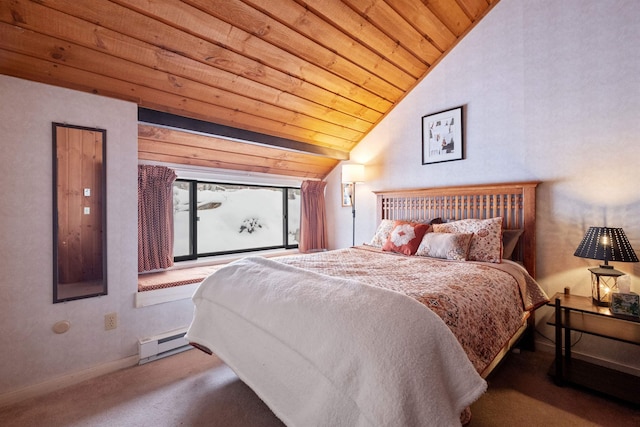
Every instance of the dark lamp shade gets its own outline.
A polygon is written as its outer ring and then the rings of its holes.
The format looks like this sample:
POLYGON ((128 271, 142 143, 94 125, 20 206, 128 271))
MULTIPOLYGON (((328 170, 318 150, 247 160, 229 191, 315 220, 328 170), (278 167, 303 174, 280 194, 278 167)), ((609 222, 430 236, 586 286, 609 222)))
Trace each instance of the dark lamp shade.
POLYGON ((638 258, 630 244, 622 228, 596 227, 590 227, 587 231, 582 241, 573 255, 580 257, 599 260, 603 260, 606 267, 609 261, 616 262, 639 262, 638 258))

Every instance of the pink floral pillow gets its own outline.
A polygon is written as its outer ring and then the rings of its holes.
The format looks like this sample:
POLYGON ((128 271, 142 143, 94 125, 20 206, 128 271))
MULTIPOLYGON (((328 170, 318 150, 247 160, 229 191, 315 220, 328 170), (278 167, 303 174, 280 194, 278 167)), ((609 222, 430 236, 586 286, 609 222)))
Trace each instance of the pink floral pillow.
MULTIPOLYGON (((369 244, 370 245, 378 248, 382 248, 387 241, 390 234, 395 226, 396 220, 388 219, 383 219, 380 223, 376 231, 369 244)), ((442 218, 431 219, 418 221, 412 221, 406 220, 403 222, 416 222, 428 224, 433 224, 442 223, 442 218)))
POLYGON ((415 254, 418 256, 425 256, 453 260, 458 260, 462 261, 467 260, 473 233, 434 233, 425 234, 422 241, 415 254))
POLYGON ((382 246, 383 251, 388 251, 400 253, 407 255, 413 255, 416 251, 422 240, 424 235, 429 231, 431 227, 429 224, 400 221, 396 221, 393 229, 389 235, 387 242, 382 246))
POLYGON ((473 233, 468 258, 467 260, 500 263, 502 259, 502 217, 481 220, 479 219, 468 219, 434 225, 434 232, 439 233, 473 233))

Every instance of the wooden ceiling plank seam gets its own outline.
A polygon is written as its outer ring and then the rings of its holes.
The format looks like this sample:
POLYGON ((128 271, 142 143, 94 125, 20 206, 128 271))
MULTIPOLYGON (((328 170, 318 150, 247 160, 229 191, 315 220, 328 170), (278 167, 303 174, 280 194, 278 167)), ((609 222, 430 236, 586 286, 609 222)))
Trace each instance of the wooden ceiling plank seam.
POLYGON ((247 115, 241 112, 165 93, 158 95, 159 91, 111 78, 96 75, 84 71, 5 50, 0 50, 0 72, 17 77, 25 78, 44 83, 116 98, 129 100, 147 108, 158 109, 174 114, 210 121, 212 109, 219 123, 237 128, 252 119, 251 125, 245 128, 258 133, 283 137, 340 152, 353 146, 353 142, 280 123, 274 126, 274 122, 247 115), (123 94, 129 94, 126 98, 123 94))
POLYGON ((386 3, 382 0, 343 0, 353 9, 362 16, 377 27, 389 37, 395 40, 402 46, 413 53, 417 56, 424 59, 430 64, 436 61, 438 57, 442 54, 441 50, 422 34, 386 3))
POLYGON ((287 123, 312 130, 320 130, 332 136, 349 137, 355 141, 362 137, 362 131, 354 130, 340 124, 336 124, 281 108, 277 106, 255 101, 249 101, 244 97, 236 97, 223 90, 206 86, 190 80, 171 75, 100 52, 96 52, 82 46, 75 45, 44 35, 39 35, 29 30, 16 31, 16 27, 0 22, 0 46, 12 51, 25 44, 29 51, 18 51, 21 53, 58 63, 63 63, 71 67, 122 80, 128 79, 135 84, 205 102, 220 106, 232 105, 235 98, 235 107, 256 116, 287 123))
POLYGON ((431 0, 427 3, 411 0, 395 0, 387 2, 389 6, 426 38, 429 40, 442 52, 446 51, 457 39, 460 33, 452 30, 452 28, 466 27, 471 24, 462 10, 455 1, 449 0, 431 0), (446 10, 453 11, 453 14, 460 14, 462 19, 457 19, 452 22, 448 22, 442 19, 441 16, 433 12, 433 6, 440 5, 446 10))
POLYGON ((322 179, 327 175, 319 174, 314 174, 304 171, 273 170, 265 167, 250 167, 246 165, 241 165, 221 162, 217 160, 185 158, 162 155, 154 153, 149 153, 139 152, 138 159, 144 161, 152 161, 167 164, 178 164, 186 166, 193 166, 224 170, 234 170, 246 172, 296 177, 314 179, 322 179))
MULTIPOLYGON (((374 93, 383 94, 385 98, 393 101, 404 94, 404 89, 393 84, 359 64, 344 57, 302 34, 241 1, 231 2, 224 0, 181 0, 208 14, 226 22, 256 37, 297 58, 320 67, 329 72, 374 93)), ((274 8, 279 4, 273 3, 274 8)))
POLYGON ((241 0, 281 23, 330 50, 374 73, 386 81, 404 91, 408 89, 418 76, 414 76, 389 61, 378 53, 368 48, 322 19, 309 10, 292 1, 287 7, 281 8, 274 12, 271 7, 274 3, 269 0, 241 0))
MULTIPOLYGON (((309 98, 305 98, 259 82, 249 79, 242 75, 236 75, 226 70, 216 68, 216 74, 211 72, 211 65, 191 58, 182 56, 140 40, 134 39, 72 16, 48 9, 48 17, 41 14, 40 19, 53 19, 71 21, 68 25, 54 27, 46 33, 51 36, 68 40, 92 49, 101 50, 112 55, 156 69, 178 75, 237 94, 251 94, 252 98, 274 104, 278 104, 294 111, 308 107, 315 112, 311 115, 317 118, 325 118, 334 123, 340 123, 350 128, 362 131, 378 121, 383 114, 371 109, 365 108, 360 104, 352 103, 346 106, 344 102, 334 102, 333 106, 330 99, 325 105, 309 98), (347 116, 353 117, 354 123, 348 124, 350 120, 347 116), (338 119, 332 119, 332 115, 338 115, 338 119), (73 32, 79 32, 77 36, 73 36, 73 32), (76 29, 71 32, 70 27, 76 29)), ((28 21, 35 21, 38 17, 30 13, 28 21)), ((36 25, 23 26, 35 31, 36 25)))
POLYGON ((266 174, 288 176, 304 178, 324 179, 332 169, 319 173, 313 173, 306 170, 300 171, 284 169, 274 169, 262 166, 250 166, 243 164, 238 164, 225 162, 213 159, 207 159, 171 156, 154 153, 138 152, 138 160, 153 161, 172 164, 179 164, 189 166, 196 166, 216 169, 237 170, 247 172, 265 173, 266 174))
POLYGON ((267 168, 271 173, 285 171, 309 172, 315 174, 321 174, 326 171, 327 167, 310 164, 301 164, 293 162, 289 162, 258 155, 251 155, 236 153, 221 152, 214 149, 185 146, 181 146, 169 143, 155 143, 144 140, 139 141, 140 146, 139 151, 144 152, 170 156, 178 158, 203 159, 235 164, 241 165, 267 168))
POLYGON ((312 158, 316 164, 331 164, 337 160, 312 151, 303 151, 295 146, 273 146, 262 143, 247 143, 240 141, 225 139, 218 137, 201 135, 180 129, 179 130, 165 128, 163 129, 171 131, 164 137, 157 130, 162 128, 144 123, 139 123, 139 133, 138 138, 152 141, 167 142, 189 146, 193 146, 201 148, 210 148, 215 145, 217 151, 233 152, 247 154, 251 154, 257 151, 268 154, 268 157, 297 162, 307 162, 312 158), (155 132, 149 136, 149 127, 153 128, 155 132))
POLYGON ((455 0, 430 0, 425 7, 430 15, 434 16, 437 19, 453 33, 456 37, 460 37, 471 25, 472 21, 466 13, 455 0))
MULTIPOLYGON (((482 14, 482 16, 472 23, 456 41, 448 50, 444 52, 426 73, 419 79, 415 83, 414 87, 418 85, 427 77, 430 72, 439 62, 443 60, 446 56, 478 23, 481 19, 489 13, 494 5, 498 3, 499 0, 496 0, 494 4, 489 6, 482 14)), ((391 108, 385 115, 385 117, 392 112, 391 108)), ((407 96, 413 88, 406 92, 408 93, 404 96, 407 96)), ((424 2, 428 2, 430 0, 421 0, 424 2)), ((397 102, 399 103, 403 100, 401 99, 397 102)))
MULTIPOLYGON (((249 57, 271 67, 306 81, 312 82, 333 92, 345 95, 365 105, 374 105, 386 111, 388 105, 393 104, 395 98, 402 95, 402 93, 378 95, 365 87, 359 86, 320 67, 299 58, 255 36, 190 6, 192 13, 187 17, 189 21, 182 23, 178 20, 186 15, 178 13, 175 8, 169 8, 179 0, 168 0, 158 3, 147 3, 147 0, 111 0, 111 1, 152 18, 165 22, 170 22, 177 28, 214 43, 220 43, 229 49, 249 57), (224 31, 218 30, 212 22, 214 19, 219 27, 221 23, 229 27, 224 31)), ((180 11, 187 7, 184 3, 180 3, 181 7, 180 11)))
MULTIPOLYGON (((366 131, 371 124, 370 122, 361 122, 353 116, 332 111, 328 108, 323 106, 316 106, 312 104, 311 106, 302 105, 298 105, 299 108, 310 113, 311 117, 332 123, 361 132, 366 131)), ((287 102, 284 108, 296 112, 296 108, 287 102)), ((51 54, 61 58, 64 56, 64 52, 56 52, 51 54)), ((250 93, 258 91, 248 87, 244 89, 246 93, 250 93)), ((269 102, 264 100, 271 105, 278 106, 277 100, 269 102)), ((162 67, 154 67, 149 68, 158 71, 162 71, 162 67)), ((263 102, 261 99, 253 97, 255 101, 263 102)), ((8 43, 15 43, 11 40, 7 40, 8 43)), ((11 25, 12 29, 18 28, 11 25)), ((62 39, 60 45, 64 44, 62 39)), ((97 59, 102 63, 104 61, 97 59)), ((200 84, 201 82, 196 80, 200 84)))
MULTIPOLYGON (((28 2, 20 13, 29 24, 23 23, 22 27, 34 30, 58 38, 75 42, 77 44, 153 68, 175 74, 216 87, 216 82, 212 81, 211 64, 205 64, 200 61, 178 55, 143 41, 137 40, 73 16, 28 2), (45 26, 52 21, 68 23, 63 26, 59 25, 45 26)), ((348 110, 340 107, 347 107, 341 103, 324 105, 310 99, 297 96, 261 83, 257 83, 241 75, 237 76, 223 69, 215 69, 219 88, 239 94, 254 94, 253 98, 273 104, 282 102, 291 109, 299 111, 309 104, 311 111, 317 111, 312 116, 344 125, 362 131, 378 121, 382 114, 373 110, 364 108, 361 104, 353 103, 348 110), (354 119, 353 124, 347 124, 354 119), (338 110, 333 114, 332 109, 338 110)), ((0 7, 0 19, 6 22, 12 19, 8 9, 0 7)))
POLYGON ((170 142, 183 145, 191 145, 203 148, 214 146, 216 150, 228 152, 238 152, 246 154, 250 154, 258 150, 268 156, 274 158, 302 163, 313 161, 313 163, 327 165, 335 164, 336 160, 326 157, 293 150, 285 150, 268 146, 248 143, 244 143, 207 135, 186 131, 139 123, 138 126, 138 138, 154 141, 163 142, 170 142))
MULTIPOLYGON (((328 169, 333 167, 339 160, 331 159, 331 163, 323 163, 319 162, 315 159, 294 161, 286 158, 284 159, 267 155, 263 156, 258 151, 251 153, 218 150, 217 147, 201 147, 185 145, 183 150, 188 151, 189 148, 204 150, 208 150, 206 156, 201 156, 201 158, 208 158, 218 160, 224 159, 228 155, 239 156, 239 155, 255 157, 262 157, 279 162, 280 168, 317 173, 322 173, 328 169), (290 165, 285 167, 281 165, 290 165)), ((162 152, 154 149, 155 144, 170 144, 179 149, 180 145, 162 141, 150 140, 139 137, 140 151, 151 152, 162 154, 162 152)), ((189 157, 183 155, 181 157, 189 157)), ((248 165, 252 164, 250 161, 248 165)))
POLYGON ((109 81, 113 85, 109 87, 102 87, 104 79, 95 75, 52 63, 43 60, 0 48, 0 74, 8 75, 41 83, 119 99, 139 104, 142 99, 128 83, 129 95, 124 95, 128 92, 119 90, 120 85, 125 82, 109 81), (80 78, 75 73, 84 73, 80 78))
MULTIPOLYGON (((70 0, 47 0, 47 7, 60 12, 153 45, 178 55, 188 57, 203 63, 227 70, 231 72, 293 94, 304 93, 302 97, 330 107, 346 104, 357 111, 358 107, 364 112, 370 109, 382 114, 388 109, 391 104, 378 105, 374 103, 363 103, 326 89, 312 82, 294 79, 292 75, 266 66, 258 61, 247 58, 238 53, 225 49, 218 44, 200 39, 190 34, 114 3, 102 1, 92 4, 70 0), (134 25, 127 25, 127 19, 132 19, 135 12, 136 21, 134 25), (159 40, 157 34, 165 34, 166 38, 159 40), (194 40, 191 44, 187 36, 194 40), (192 51, 197 53, 191 55, 192 51)), ((13 0, 12 5, 24 5, 25 1, 13 0)))
MULTIPOLYGON (((354 13, 352 9, 341 3, 332 4, 320 1, 312 4, 312 0, 290 0, 293 2, 298 3, 300 7, 309 12, 316 18, 330 26, 336 31, 343 34, 366 49, 383 58, 392 65, 401 69, 414 78, 420 78, 430 65, 396 43, 375 27, 371 25, 359 15, 354 13)), ((241 0, 246 2, 251 0, 241 0)))
POLYGON ((421 70, 422 76, 432 64, 425 58, 420 58, 402 46, 363 17, 345 4, 338 0, 295 0, 342 31, 362 44, 413 75, 415 74, 404 64, 415 64, 415 70, 421 70))
POLYGON ((484 15, 491 4, 491 1, 483 0, 456 0, 456 2, 466 14, 471 21, 474 22, 481 18, 484 15))
POLYGON ((259 150, 251 154, 222 151, 218 150, 214 147, 201 147, 177 144, 165 141, 155 141, 139 139, 139 151, 176 156, 176 157, 209 159, 250 166, 256 166, 267 167, 271 169, 305 171, 317 174, 325 171, 327 167, 323 165, 319 165, 312 162, 304 163, 284 160, 267 156, 261 155, 259 150))

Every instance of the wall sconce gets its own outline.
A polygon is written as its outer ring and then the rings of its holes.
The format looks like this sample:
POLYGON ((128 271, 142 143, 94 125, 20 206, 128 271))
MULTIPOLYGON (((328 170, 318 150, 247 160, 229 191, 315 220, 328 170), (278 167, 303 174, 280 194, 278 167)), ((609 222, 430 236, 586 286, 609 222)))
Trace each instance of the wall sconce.
POLYGON ((611 299, 611 294, 617 287, 617 278, 625 274, 615 269, 607 263, 610 261, 623 262, 637 262, 639 261, 622 228, 596 227, 590 227, 587 231, 582 241, 576 250, 574 256, 591 259, 604 260, 604 263, 598 267, 590 268, 592 283, 592 298, 594 303, 600 306, 606 306, 610 305, 611 299))
POLYGON ((355 246, 355 220, 356 216, 355 205, 355 184, 358 182, 364 182, 364 165, 356 164, 343 164, 341 172, 342 172, 341 186, 342 190, 341 195, 343 206, 352 206, 352 245, 355 246))

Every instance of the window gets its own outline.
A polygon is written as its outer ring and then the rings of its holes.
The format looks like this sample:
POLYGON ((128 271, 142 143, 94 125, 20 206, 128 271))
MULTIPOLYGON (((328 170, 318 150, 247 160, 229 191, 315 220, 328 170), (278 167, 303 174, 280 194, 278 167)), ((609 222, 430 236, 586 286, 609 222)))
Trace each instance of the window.
POLYGON ((190 260, 202 257, 268 249, 285 248, 297 248, 300 228, 300 188, 221 183, 179 179, 173 183, 174 205, 174 261, 190 260))

